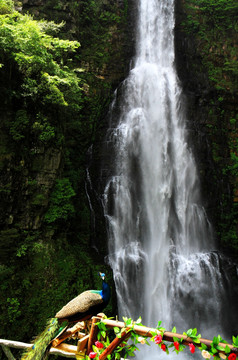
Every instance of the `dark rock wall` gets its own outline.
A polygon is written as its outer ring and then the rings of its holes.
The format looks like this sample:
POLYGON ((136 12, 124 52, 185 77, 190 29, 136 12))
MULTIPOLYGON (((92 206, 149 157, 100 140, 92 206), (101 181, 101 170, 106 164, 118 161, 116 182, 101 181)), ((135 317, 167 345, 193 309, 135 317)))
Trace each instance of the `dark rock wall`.
POLYGON ((237 56, 233 51, 237 38, 233 22, 233 12, 236 4, 231 0, 222 5, 215 2, 201 1, 196 2, 189 0, 176 0, 176 23, 175 34, 176 62, 178 73, 185 95, 189 134, 189 142, 194 151, 201 180, 203 199, 214 228, 219 247, 236 261, 238 256, 237 223, 237 139, 237 72, 233 63, 237 56), (229 70, 227 64, 231 64, 229 70))

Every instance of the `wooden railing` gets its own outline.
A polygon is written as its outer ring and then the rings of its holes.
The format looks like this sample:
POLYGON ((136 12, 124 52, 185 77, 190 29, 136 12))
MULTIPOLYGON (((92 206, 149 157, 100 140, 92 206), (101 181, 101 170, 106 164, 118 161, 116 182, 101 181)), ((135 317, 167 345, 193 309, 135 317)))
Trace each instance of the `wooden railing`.
MULTIPOLYGON (((92 351, 92 347, 97 339, 98 329, 97 323, 102 322, 105 324, 108 329, 112 329, 116 327, 123 330, 119 337, 116 336, 112 342, 105 348, 99 356, 99 360, 105 360, 109 354, 112 354, 117 347, 123 342, 127 341, 131 335, 130 330, 139 335, 146 338, 153 337, 155 333, 160 334, 160 330, 144 326, 140 326, 135 324, 127 325, 123 322, 119 321, 102 318, 102 317, 92 317, 89 332, 81 332, 83 328, 82 323, 79 323, 64 332, 53 340, 51 349, 49 354, 61 356, 67 358, 75 358, 75 355, 83 359, 88 354, 92 351), (72 345, 62 342, 73 336, 78 339, 77 346, 72 345)), ((211 340, 200 338, 200 344, 195 343, 193 339, 185 335, 173 332, 163 331, 163 341, 174 342, 174 336, 184 345, 188 345, 192 343, 196 346, 206 345, 207 349, 210 349, 212 342, 211 340)), ((32 344, 24 343, 15 341, 0 339, 0 344, 7 358, 11 360, 16 360, 12 354, 9 348, 14 348, 23 349, 32 347, 32 344)), ((230 350, 238 356, 238 348, 226 343, 219 343, 218 345, 225 349, 228 346, 230 350)))

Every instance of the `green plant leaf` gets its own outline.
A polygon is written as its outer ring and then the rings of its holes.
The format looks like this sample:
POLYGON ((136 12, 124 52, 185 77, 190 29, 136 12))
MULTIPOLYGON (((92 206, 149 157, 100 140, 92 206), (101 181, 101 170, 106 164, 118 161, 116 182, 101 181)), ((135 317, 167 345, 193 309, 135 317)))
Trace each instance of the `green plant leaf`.
POLYGON ((120 331, 121 330, 117 327, 112 328, 114 329, 115 334, 118 334, 120 331))
POLYGON ((106 336, 106 331, 102 331, 100 332, 102 337, 105 338, 106 336))
POLYGON ((222 346, 218 345, 217 348, 217 350, 224 351, 225 348, 222 346))
POLYGON ((231 350, 228 345, 227 347, 226 345, 225 349, 225 353, 228 354, 232 351, 231 350))

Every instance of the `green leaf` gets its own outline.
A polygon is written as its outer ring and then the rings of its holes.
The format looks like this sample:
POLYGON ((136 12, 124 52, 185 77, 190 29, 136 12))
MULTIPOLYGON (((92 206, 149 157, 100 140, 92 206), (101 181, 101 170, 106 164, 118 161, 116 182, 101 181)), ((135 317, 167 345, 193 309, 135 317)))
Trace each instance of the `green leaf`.
POLYGON ((110 342, 110 340, 108 336, 107 336, 105 341, 104 339, 104 343, 105 347, 109 346, 110 342))
POLYGON ((238 335, 237 337, 233 336, 232 338, 233 342, 233 345, 236 347, 238 347, 238 335))
POLYGON ((193 339, 193 343, 194 342, 198 344, 200 343, 200 340, 197 338, 193 339))
POLYGON ((215 354, 218 352, 217 349, 212 346, 211 347, 211 351, 214 355, 215 354))
POLYGON ((101 331, 101 335, 104 339, 106 336, 106 331, 101 331))
POLYGON ((94 352, 97 352, 97 347, 94 345, 92 345, 92 348, 94 352))
POLYGON ((217 337, 214 337, 212 342, 213 346, 214 346, 218 345, 219 341, 217 337))
POLYGON ((191 329, 187 330, 188 331, 184 334, 190 337, 193 335, 193 331, 194 330, 191 329))
POLYGON ((106 325, 102 322, 98 323, 100 324, 99 328, 105 331, 107 331, 106 325))
POLYGON ((176 327, 173 327, 172 332, 172 333, 176 333, 176 327))
POLYGON ((224 347, 219 345, 216 347, 216 348, 221 351, 224 351, 224 347))
POLYGON ((205 350, 207 349, 207 346, 203 343, 201 343, 201 347, 198 349, 205 350))
POLYGON ((114 331, 116 335, 117 334, 120 332, 120 329, 117 327, 114 327, 114 331))
POLYGON ((142 319, 140 316, 136 321, 135 323, 138 325, 141 325, 142 319))
POLYGON ((228 345, 227 347, 226 345, 225 349, 225 353, 228 354, 232 351, 231 350, 228 345))

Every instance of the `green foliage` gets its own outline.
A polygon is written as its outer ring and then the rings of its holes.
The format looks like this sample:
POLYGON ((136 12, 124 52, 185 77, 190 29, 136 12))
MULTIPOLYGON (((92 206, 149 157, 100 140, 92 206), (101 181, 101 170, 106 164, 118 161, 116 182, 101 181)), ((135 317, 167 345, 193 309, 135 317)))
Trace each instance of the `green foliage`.
POLYGON ((21 314, 20 307, 20 303, 18 299, 16 298, 7 298, 7 302, 8 304, 7 309, 9 321, 10 323, 14 323, 21 314))
POLYGON ((0 0, 0 15, 9 14, 13 12, 14 10, 14 4, 12 0, 0 0))
POLYGON ((66 178, 62 179, 56 180, 56 184, 53 191, 50 199, 49 208, 46 214, 45 215, 45 221, 48 223, 52 223, 59 219, 63 220, 67 220, 70 216, 72 216, 75 210, 73 205, 71 201, 71 198, 75 196, 75 193, 72 187, 68 178, 66 178))
MULTIPOLYGON (((62 40, 56 37, 51 36, 44 32, 46 22, 39 22, 34 20, 28 15, 22 15, 16 12, 15 13, 1 16, 0 21, 1 25, 0 40, 0 47, 13 59, 17 62, 21 71, 26 75, 30 76, 40 71, 40 75, 45 71, 49 71, 52 75, 56 73, 60 78, 64 79, 65 70, 59 60, 65 60, 67 54, 75 52, 81 44, 75 41, 62 40)), ((51 23, 48 23, 48 30, 54 28, 52 21, 51 23)), ((68 69, 66 67, 66 75, 68 69)))
POLYGON ((27 112, 24 110, 18 110, 16 113, 15 118, 12 122, 10 128, 10 133, 15 141, 18 141, 24 138, 25 137, 25 133, 29 125, 29 120, 27 112))
POLYGON ((200 55, 201 55, 204 67, 207 69, 210 80, 212 81, 218 90, 224 89, 228 89, 233 92, 237 90, 236 85, 237 81, 234 82, 233 77, 237 78, 238 68, 236 58, 236 51, 234 47, 234 37, 237 30, 237 19, 235 15, 238 10, 237 0, 190 0, 186 2, 188 15, 183 24, 186 31, 196 37, 199 42, 200 55))
POLYGON ((237 97, 238 70, 236 40, 237 28, 237 19, 238 3, 234 0, 188 0, 184 1, 186 14, 182 24, 183 30, 188 38, 195 44, 196 52, 195 61, 191 61, 191 67, 193 67, 194 77, 207 78, 208 82, 206 87, 210 91, 204 95, 204 103, 207 102, 206 131, 208 135, 214 165, 213 178, 213 182, 218 184, 219 188, 217 192, 217 205, 216 226, 221 245, 226 252, 236 258, 238 253, 237 219, 238 211, 237 201, 238 187, 237 176, 238 162, 237 153, 238 149, 237 134, 237 116, 235 112, 235 100, 237 97))
POLYGON ((236 336, 232 336, 233 346, 237 348, 238 348, 238 336, 234 337, 236 336))
POLYGON ((197 336, 197 329, 196 328, 192 329, 186 330, 188 331, 183 333, 183 334, 189 337, 194 341, 192 342, 199 343, 200 343, 201 334, 198 334, 197 336))
POLYGON ((40 113, 39 112, 36 116, 36 121, 33 123, 32 128, 33 131, 40 141, 45 144, 49 143, 50 141, 54 139, 56 135, 55 132, 55 128, 51 125, 50 124, 49 120, 47 117, 40 113))
POLYGON ((124 64, 118 60, 122 55, 123 49, 122 45, 124 45, 117 40, 120 38, 121 32, 126 23, 127 7, 126 9, 127 1, 124 5, 124 9, 122 9, 112 2, 106 2, 91 0, 81 0, 80 3, 71 2, 70 7, 73 11, 78 13, 77 24, 78 29, 80 29, 77 35, 79 39, 82 39, 82 61, 87 64, 87 66, 94 75, 100 75, 109 71, 106 69, 110 68, 112 62, 117 61, 117 69, 123 68, 124 64), (115 40, 115 44, 113 47, 112 45, 115 40), (108 28, 108 32, 104 30, 108 28))
POLYGON ((10 133, 15 141, 22 141, 27 136, 30 141, 31 134, 38 135, 38 140, 46 145, 53 140, 57 141, 56 130, 57 124, 51 124, 49 113, 49 107, 51 107, 50 112, 63 108, 61 111, 63 116, 64 107, 74 112, 80 112, 82 105, 82 94, 80 72, 75 71, 72 62, 72 58, 80 46, 79 42, 59 39, 53 35, 61 28, 63 24, 57 25, 52 22, 40 21, 33 20, 29 15, 23 15, 17 12, 0 16, 0 49, 2 56, 3 70, 9 71, 10 81, 15 82, 12 78, 12 68, 16 69, 20 77, 17 91, 12 89, 9 99, 21 99, 24 104, 21 109, 17 111, 15 119, 13 119, 10 125, 10 133), (35 120, 33 113, 38 110, 35 120))

